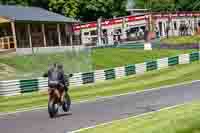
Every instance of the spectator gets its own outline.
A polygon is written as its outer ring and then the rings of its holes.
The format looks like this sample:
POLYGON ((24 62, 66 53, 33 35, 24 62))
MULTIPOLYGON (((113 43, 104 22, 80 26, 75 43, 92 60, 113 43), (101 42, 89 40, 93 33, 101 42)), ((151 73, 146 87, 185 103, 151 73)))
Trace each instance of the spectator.
POLYGON ((156 37, 159 38, 160 36, 159 35, 159 31, 157 27, 155 29, 156 37))

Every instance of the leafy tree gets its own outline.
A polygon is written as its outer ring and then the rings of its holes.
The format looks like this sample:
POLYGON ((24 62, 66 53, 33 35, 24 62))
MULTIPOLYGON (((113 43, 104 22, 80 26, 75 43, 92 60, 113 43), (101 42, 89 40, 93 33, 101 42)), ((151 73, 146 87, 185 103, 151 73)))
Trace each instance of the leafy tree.
POLYGON ((91 21, 95 20, 96 21, 99 17, 108 18, 109 18, 127 15, 126 9, 128 4, 131 8, 134 4, 134 8, 143 8, 150 9, 153 11, 200 11, 200 1, 198 0, 0 0, 0 4, 18 5, 29 6, 36 6, 51 10, 52 11, 62 14, 68 17, 73 17, 78 18, 84 21, 91 21))
POLYGON ((200 1, 198 0, 175 0, 176 5, 176 9, 180 11, 199 11, 200 9, 200 1))
POLYGON ((49 5, 49 0, 26 0, 29 1, 29 6, 33 6, 40 7, 47 9, 49 9, 48 3, 49 5))
POLYGON ((86 21, 97 20, 97 18, 101 17, 106 18, 110 18, 114 16, 119 16, 126 15, 126 0, 80 0, 79 10, 79 14, 80 18, 81 19, 86 21))
POLYGON ((151 9, 153 11, 200 11, 200 1, 198 0, 132 0, 135 1, 136 8, 144 8, 151 9))
POLYGON ((6 5, 15 5, 30 6, 35 6, 44 8, 48 9, 48 6, 49 0, 0 0, 0 3, 6 5))
POLYGON ((66 16, 73 17, 77 17, 78 13, 78 1, 76 0, 49 0, 49 9, 52 11, 63 14, 66 16))
POLYGON ((135 2, 135 8, 151 9, 153 11, 171 11, 175 10, 175 1, 173 0, 134 0, 135 2))
POLYGON ((28 0, 0 0, 0 3, 6 5, 22 5, 27 6, 28 4, 28 0))

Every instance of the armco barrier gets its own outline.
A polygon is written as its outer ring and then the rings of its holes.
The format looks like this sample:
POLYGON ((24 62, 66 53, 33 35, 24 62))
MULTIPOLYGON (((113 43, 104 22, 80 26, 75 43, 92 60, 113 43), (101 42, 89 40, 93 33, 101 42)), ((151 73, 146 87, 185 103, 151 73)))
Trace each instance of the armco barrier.
MULTIPOLYGON (((200 52, 193 52, 195 53, 187 54, 183 54, 178 56, 166 58, 159 59, 154 61, 146 62, 138 64, 127 65, 127 66, 104 70, 97 70, 93 72, 83 73, 77 73, 73 74, 73 77, 69 79, 69 85, 72 86, 81 86, 81 85, 93 83, 101 81, 116 79, 121 78, 125 76, 128 76, 136 74, 142 74, 148 71, 163 69, 172 66, 179 64, 188 64, 192 62, 200 60, 200 52)), ((46 91, 48 88, 47 84, 48 82, 46 78, 37 78, 39 79, 22 80, 18 80, 0 81, 0 96, 9 96, 32 92, 37 91, 46 91)))

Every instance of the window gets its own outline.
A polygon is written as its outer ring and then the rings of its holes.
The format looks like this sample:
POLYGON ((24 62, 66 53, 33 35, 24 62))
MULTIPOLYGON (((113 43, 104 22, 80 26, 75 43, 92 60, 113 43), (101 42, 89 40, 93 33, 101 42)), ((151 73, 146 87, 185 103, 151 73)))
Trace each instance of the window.
POLYGON ((123 31, 120 29, 114 29, 114 33, 121 33, 123 31))
POLYGON ((144 26, 139 27, 144 31, 145 31, 146 27, 144 26))
POLYGON ((185 24, 185 21, 183 20, 179 23, 184 24, 185 24))
POLYGON ((198 22, 198 26, 200 27, 200 19, 198 22))
POLYGON ((89 34, 89 32, 84 32, 84 36, 88 36, 89 34))
POLYGON ((95 30, 94 30, 90 32, 92 36, 93 35, 97 35, 97 31, 95 30))
POLYGON ((139 31, 139 27, 133 27, 135 28, 131 28, 131 32, 134 33, 139 31))

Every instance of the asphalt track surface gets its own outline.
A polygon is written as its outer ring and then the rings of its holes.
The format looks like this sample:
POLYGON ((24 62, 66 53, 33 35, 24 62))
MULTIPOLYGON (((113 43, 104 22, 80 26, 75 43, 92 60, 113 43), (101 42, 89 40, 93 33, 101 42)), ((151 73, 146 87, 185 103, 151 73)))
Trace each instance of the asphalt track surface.
POLYGON ((3 116, 0 120, 0 133, 65 133, 82 128, 99 124, 111 121, 129 117, 149 112, 158 110, 163 108, 185 103, 200 100, 200 82, 197 82, 189 84, 175 87, 168 88, 164 88, 159 90, 155 90, 134 94, 130 94, 122 96, 105 99, 101 99, 96 101, 77 104, 72 105, 71 113, 65 114, 67 113, 62 113, 58 117, 54 119, 50 119, 46 109, 35 111, 26 112, 3 116))

